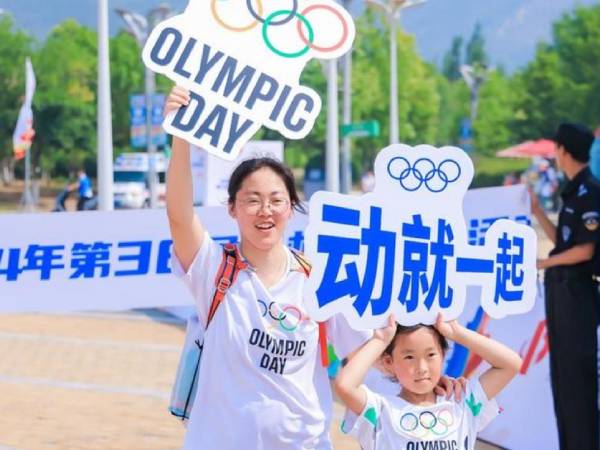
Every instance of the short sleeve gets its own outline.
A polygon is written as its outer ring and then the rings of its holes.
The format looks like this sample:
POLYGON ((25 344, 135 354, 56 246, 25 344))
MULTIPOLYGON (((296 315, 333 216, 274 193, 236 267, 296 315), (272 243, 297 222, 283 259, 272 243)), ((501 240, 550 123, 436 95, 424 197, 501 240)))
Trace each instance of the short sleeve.
POLYGON ((216 272, 220 266, 223 255, 223 248, 213 240, 206 231, 201 246, 195 256, 187 272, 183 270, 182 265, 174 251, 172 255, 172 271, 174 275, 183 281, 190 291, 194 299, 200 323, 205 327, 209 309, 214 293, 216 272))
POLYGON ((359 442, 363 450, 374 449, 376 433, 380 427, 380 419, 383 403, 381 397, 370 390, 365 385, 360 386, 366 393, 367 399, 366 404, 362 412, 358 415, 349 410, 346 410, 341 426, 341 431, 345 434, 355 437, 359 442))
POLYGON ((341 360, 345 358, 360 347, 373 336, 372 330, 365 330, 357 331, 351 328, 343 314, 337 314, 327 321, 327 335, 328 343, 332 346, 336 356, 341 360))
POLYGON ((477 433, 484 429, 492 420, 498 416, 499 412, 499 408, 495 399, 489 400, 479 381, 480 380, 472 380, 467 384, 466 395, 464 401, 467 415, 476 433, 477 433))
POLYGON ((577 244, 594 243, 600 241, 600 198, 595 191, 588 190, 585 194, 578 198, 577 221, 575 237, 575 243, 577 244))

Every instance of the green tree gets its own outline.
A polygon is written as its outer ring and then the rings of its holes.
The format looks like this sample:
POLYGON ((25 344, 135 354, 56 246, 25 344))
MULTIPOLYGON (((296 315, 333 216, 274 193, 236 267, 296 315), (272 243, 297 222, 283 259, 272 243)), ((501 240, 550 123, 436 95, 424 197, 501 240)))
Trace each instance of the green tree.
POLYGON ((37 133, 33 148, 34 161, 40 163, 43 169, 54 175, 58 174, 65 175, 78 167, 84 166, 90 173, 95 174, 96 156, 96 98, 97 76, 97 47, 96 34, 89 29, 69 19, 53 29, 42 47, 34 63, 38 73, 38 90, 36 103, 37 107, 35 118, 37 124, 37 133))
POLYGON ((515 78, 514 88, 516 93, 514 131, 519 140, 533 139, 551 135, 560 121, 567 117, 566 111, 564 109, 565 80, 561 70, 561 62, 558 54, 546 45, 542 44, 538 48, 535 59, 520 73, 515 78))
POLYGON ((130 119, 129 100, 131 94, 144 94, 144 75, 145 69, 141 57, 141 50, 136 40, 130 35, 124 32, 119 32, 110 42, 111 84, 112 113, 113 121, 113 137, 114 153, 117 154, 130 149, 130 119))
POLYGON ((451 47, 445 55, 443 60, 442 67, 442 71, 446 78, 452 81, 458 80, 461 78, 460 69, 462 62, 461 53, 462 55, 463 38, 459 36, 455 36, 452 42, 451 47))
POLYGON ((487 66, 489 62, 485 47, 485 40, 483 34, 482 28, 480 23, 477 23, 469 40, 466 46, 466 51, 465 60, 467 64, 472 65, 478 64, 487 66))
POLYGON ((551 44, 539 44, 534 60, 516 77, 514 87, 517 96, 514 130, 519 139, 528 139, 551 135, 559 122, 567 120, 582 122, 591 127, 596 127, 600 122, 600 103, 594 100, 600 90, 600 4, 587 7, 577 7, 562 16, 553 26, 553 38, 551 44))
POLYGON ((474 125, 476 131, 475 138, 475 147, 478 153, 493 155, 495 151, 506 147, 510 145, 514 142, 514 135, 510 127, 514 119, 514 97, 511 85, 511 80, 498 70, 490 73, 488 78, 481 88, 479 100, 479 113, 474 125))
POLYGON ((0 14, 0 147, 0 160, 2 168, 0 179, 6 182, 10 181, 12 169, 13 155, 12 135, 17 121, 19 110, 24 99, 25 89, 25 58, 32 55, 33 39, 24 32, 16 30, 10 16, 0 14))
MULTIPOLYGON (((382 133, 380 137, 375 139, 366 138, 353 140, 353 158, 357 159, 357 165, 363 168, 371 166, 378 151, 389 144, 389 86, 390 74, 389 51, 389 30, 379 14, 368 11, 356 21, 357 33, 354 45, 353 72, 353 121, 374 120, 380 121, 382 133)), ((425 63, 417 53, 413 37, 401 32, 397 36, 398 60, 398 90, 400 133, 400 141, 412 144, 417 144, 435 141, 440 111, 440 99, 436 79, 435 69, 425 63)))

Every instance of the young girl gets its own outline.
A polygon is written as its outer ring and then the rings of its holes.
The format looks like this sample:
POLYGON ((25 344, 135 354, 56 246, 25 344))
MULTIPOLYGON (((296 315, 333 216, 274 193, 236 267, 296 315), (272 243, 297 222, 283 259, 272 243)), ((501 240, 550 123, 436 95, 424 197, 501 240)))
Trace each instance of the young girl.
MULTIPOLYGON (((184 448, 203 450, 232 450, 331 449, 329 433, 332 410, 332 396, 327 372, 321 363, 317 324, 307 316, 302 297, 306 275, 283 241, 285 228, 294 211, 301 208, 292 173, 284 164, 269 158, 244 160, 234 171, 229 182, 228 212, 237 223, 240 232, 239 259, 245 266, 230 287, 206 331, 197 392, 187 429, 184 448)), ((167 210, 173 242, 173 272, 182 278, 194 296, 200 323, 206 325, 209 308, 215 291, 215 278, 223 257, 223 248, 213 241, 193 210, 189 144, 174 136, 173 150, 167 177, 167 210)), ((371 335, 352 331, 342 318, 327 321, 327 339, 341 359, 364 343, 371 335)), ((188 104, 189 96, 187 90, 175 87, 165 104, 167 113, 188 104)))
POLYGON ((493 399, 511 380, 520 371, 521 359, 516 353, 499 343, 465 328, 455 321, 444 322, 440 314, 435 326, 418 325, 407 327, 396 324, 395 319, 391 317, 387 326, 375 332, 370 341, 360 349, 342 370, 335 383, 336 391, 348 409, 341 431, 356 436, 363 449, 394 450, 470 450, 474 448, 477 433, 487 425, 498 413, 498 406, 493 399), (435 396, 434 389, 442 374, 444 356, 448 346, 446 338, 466 347, 480 356, 492 366, 476 380, 467 382, 466 394, 460 403, 435 396), (384 365, 399 383, 401 388, 397 396, 378 395, 362 385, 367 371, 380 357, 384 365))

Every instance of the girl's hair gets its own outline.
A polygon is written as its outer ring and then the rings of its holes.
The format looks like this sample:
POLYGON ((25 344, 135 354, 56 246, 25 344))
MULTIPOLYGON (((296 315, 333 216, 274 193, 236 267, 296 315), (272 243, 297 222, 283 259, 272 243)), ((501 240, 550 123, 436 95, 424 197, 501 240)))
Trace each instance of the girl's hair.
POLYGON ((259 157, 246 160, 239 164, 233 172, 230 178, 228 188, 229 204, 233 204, 244 180, 250 175, 256 171, 263 168, 269 168, 279 176, 285 184, 290 200, 292 208, 301 213, 307 213, 299 197, 295 184, 295 179, 291 170, 283 163, 271 157, 259 157))
POLYGON ((384 355, 385 354, 391 355, 395 347, 396 339, 399 335, 409 334, 421 328, 427 328, 431 330, 436 338, 444 356, 449 347, 448 343, 445 337, 439 333, 439 331, 432 325, 417 324, 410 326, 405 326, 398 324, 395 335, 390 343, 384 351, 384 355))

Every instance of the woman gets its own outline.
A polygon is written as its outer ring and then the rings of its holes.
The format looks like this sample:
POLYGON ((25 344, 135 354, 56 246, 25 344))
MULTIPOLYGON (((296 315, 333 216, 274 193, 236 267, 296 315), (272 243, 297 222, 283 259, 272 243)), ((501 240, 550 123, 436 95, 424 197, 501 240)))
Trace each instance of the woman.
MULTIPOLYGON (((295 210, 302 210, 291 171, 283 164, 268 157, 243 161, 232 174, 229 184, 228 210, 231 217, 237 221, 241 238, 239 256, 247 268, 240 271, 207 329, 199 378, 199 388, 191 414, 184 449, 220 450, 261 449, 270 450, 293 449, 331 449, 329 431, 332 412, 332 396, 326 368, 321 363, 318 325, 306 315, 302 295, 306 276, 299 263, 282 241, 285 229, 295 210)), ((172 155, 167 175, 167 210, 174 247, 174 270, 188 286, 194 297, 200 322, 205 325, 215 288, 215 277, 223 257, 223 249, 212 240, 193 210, 193 194, 188 142, 174 136, 172 155)), ((367 340, 371 333, 350 330, 343 318, 336 317, 327 322, 327 339, 340 359, 367 340)), ((188 104, 189 96, 185 89, 175 87, 167 99, 166 113, 188 104)))

